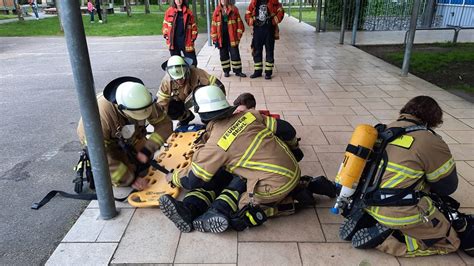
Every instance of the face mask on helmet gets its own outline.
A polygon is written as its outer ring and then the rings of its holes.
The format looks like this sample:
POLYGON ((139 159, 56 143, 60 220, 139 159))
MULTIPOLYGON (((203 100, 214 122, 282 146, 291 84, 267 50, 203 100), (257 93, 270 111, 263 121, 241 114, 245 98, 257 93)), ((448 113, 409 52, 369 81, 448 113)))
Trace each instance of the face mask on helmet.
POLYGON ((177 80, 184 79, 187 70, 187 66, 183 65, 174 65, 176 66, 171 66, 167 67, 167 72, 173 80, 177 80))

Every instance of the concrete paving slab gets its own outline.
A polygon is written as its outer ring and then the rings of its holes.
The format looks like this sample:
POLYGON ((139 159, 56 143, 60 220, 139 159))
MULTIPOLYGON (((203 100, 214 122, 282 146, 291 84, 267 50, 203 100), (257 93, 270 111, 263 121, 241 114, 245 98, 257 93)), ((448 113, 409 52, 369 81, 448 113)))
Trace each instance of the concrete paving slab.
POLYGON ((300 254, 304 265, 319 265, 323 266, 332 265, 336 266, 345 265, 387 265, 394 266, 399 264, 396 258, 375 250, 357 250, 353 248, 350 243, 299 243, 300 254))
POLYGON ((60 266, 67 265, 107 265, 112 257, 113 254, 118 244, 116 243, 60 243, 45 265, 51 266, 56 265, 60 266))
POLYGON ((278 241, 289 241, 300 242, 304 241, 319 242, 324 242, 325 240, 314 208, 310 208, 308 209, 303 209, 294 215, 269 219, 266 223, 261 226, 240 232, 239 232, 238 237, 239 241, 247 242, 278 241))
POLYGON ((253 243, 243 242, 239 242, 238 259, 238 265, 247 265, 251 266, 256 265, 302 265, 299 255, 297 243, 292 242, 286 243, 279 243, 259 242, 253 243))
POLYGON ((456 161, 456 169, 459 175, 460 175, 469 182, 474 182, 474 167, 464 161, 456 161))

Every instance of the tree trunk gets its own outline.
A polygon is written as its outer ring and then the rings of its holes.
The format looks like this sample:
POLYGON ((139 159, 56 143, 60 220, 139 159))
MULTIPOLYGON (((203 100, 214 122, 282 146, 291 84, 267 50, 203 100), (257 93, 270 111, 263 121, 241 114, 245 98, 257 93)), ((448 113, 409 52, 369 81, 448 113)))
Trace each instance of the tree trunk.
POLYGON ((24 21, 24 19, 21 5, 20 5, 18 0, 15 0, 16 11, 18 18, 19 21, 24 21))
POLYGON ((126 8, 127 16, 131 17, 132 15, 130 3, 130 0, 125 0, 125 4, 126 8))
POLYGON ((107 23, 107 19, 109 4, 109 0, 98 0, 96 1, 101 1, 101 9, 102 13, 103 23, 107 23), (105 5, 105 9, 104 7, 105 5))
POLYGON ((61 19, 59 18, 61 18, 60 15, 61 17, 60 11, 61 7, 60 9, 60 4, 58 4, 62 1, 55 2, 57 1, 54 1, 54 4, 56 8, 57 12, 58 19, 59 21, 60 31, 63 32, 64 32, 64 30, 61 19))
POLYGON ((205 0, 199 0, 200 4, 200 13, 201 17, 205 17, 205 0))
POLYGON ((150 14, 150 0, 146 0, 144 1, 145 7, 145 14, 150 14))
POLYGON ((192 10, 194 15, 196 19, 196 21, 198 20, 199 16, 197 16, 198 12, 197 14, 197 0, 192 0, 192 6, 193 6, 192 10))

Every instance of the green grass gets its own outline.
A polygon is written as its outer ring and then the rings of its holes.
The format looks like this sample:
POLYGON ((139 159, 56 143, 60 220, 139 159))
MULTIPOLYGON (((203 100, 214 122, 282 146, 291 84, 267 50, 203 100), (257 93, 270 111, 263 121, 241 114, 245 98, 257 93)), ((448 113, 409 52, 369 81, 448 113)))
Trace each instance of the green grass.
POLYGON ((0 16, 0 20, 8 19, 17 18, 17 15, 12 15, 14 14, 10 15, 6 15, 2 14, 0 16))
MULTIPOLYGON (((312 9, 311 7, 305 7, 303 8, 302 9, 302 21, 313 26, 317 25, 316 24, 316 9, 312 9)), ((292 5, 291 8, 291 12, 288 12, 288 6, 285 6, 285 13, 288 14, 297 19, 299 19, 299 6, 297 5, 292 5)))
MULTIPOLYGON (((161 6, 161 10, 160 10, 158 5, 150 5, 150 11, 153 13, 159 12, 163 12, 164 13, 169 6, 168 4, 164 4, 162 5, 161 6)), ((144 5, 132 5, 131 8, 132 12, 143 13, 144 13, 145 7, 144 5)), ((120 9, 117 9, 117 5, 113 8, 117 11, 120 9)))
MULTIPOLYGON (((90 15, 82 16, 86 35, 90 36, 132 36, 155 35, 162 35, 162 30, 163 14, 158 14, 154 13, 150 14, 136 13, 127 18, 126 14, 121 14, 107 15, 108 23, 102 24, 97 23, 97 18, 94 24, 89 23, 90 15)), ((0 24, 0 36, 47 36, 62 35, 59 29, 59 21, 57 17, 30 21, 20 21, 4 24, 0 24)), ((206 32, 207 28, 205 19, 200 19, 198 27, 200 32, 206 32)))

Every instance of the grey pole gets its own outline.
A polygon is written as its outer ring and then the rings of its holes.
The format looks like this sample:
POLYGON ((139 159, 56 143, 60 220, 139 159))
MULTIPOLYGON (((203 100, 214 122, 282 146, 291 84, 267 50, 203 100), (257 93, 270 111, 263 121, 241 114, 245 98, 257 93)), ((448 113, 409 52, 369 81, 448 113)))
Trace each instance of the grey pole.
POLYGON ((421 2, 420 0, 415 0, 414 2, 411 19, 410 22, 410 27, 407 40, 404 57, 402 68, 401 75, 402 76, 406 77, 408 75, 410 59, 413 45, 414 42, 417 23, 417 20, 421 2))
POLYGON ((352 35, 351 45, 355 46, 356 42, 357 33, 359 16, 360 10, 361 0, 356 0, 356 6, 355 11, 353 24, 352 35))
POLYGON ((104 143, 96 98, 92 73, 84 29, 80 10, 79 1, 60 0, 60 17, 63 27, 75 84, 79 102, 80 110, 83 120, 86 137, 88 141, 88 150, 92 165, 101 218, 107 220, 116 216, 117 212, 115 205, 109 171, 104 147, 104 143))
POLYGON ((288 6, 288 16, 291 16, 291 3, 292 5, 291 1, 293 0, 288 0, 289 5, 288 6))
POLYGON ((212 46, 211 40, 210 25, 211 21, 210 16, 210 1, 212 0, 206 0, 206 13, 207 27, 208 43, 209 46, 212 46))
POLYGON ((322 6, 322 0, 318 0, 317 3, 317 10, 316 27, 316 32, 320 32, 321 30, 321 22, 322 6))
POLYGON ((341 24, 340 39, 339 44, 344 44, 345 27, 346 25, 346 14, 347 4, 347 0, 343 0, 343 8, 341 24))
POLYGON ((302 6, 303 0, 299 0, 299 20, 300 24, 302 20, 302 6))

